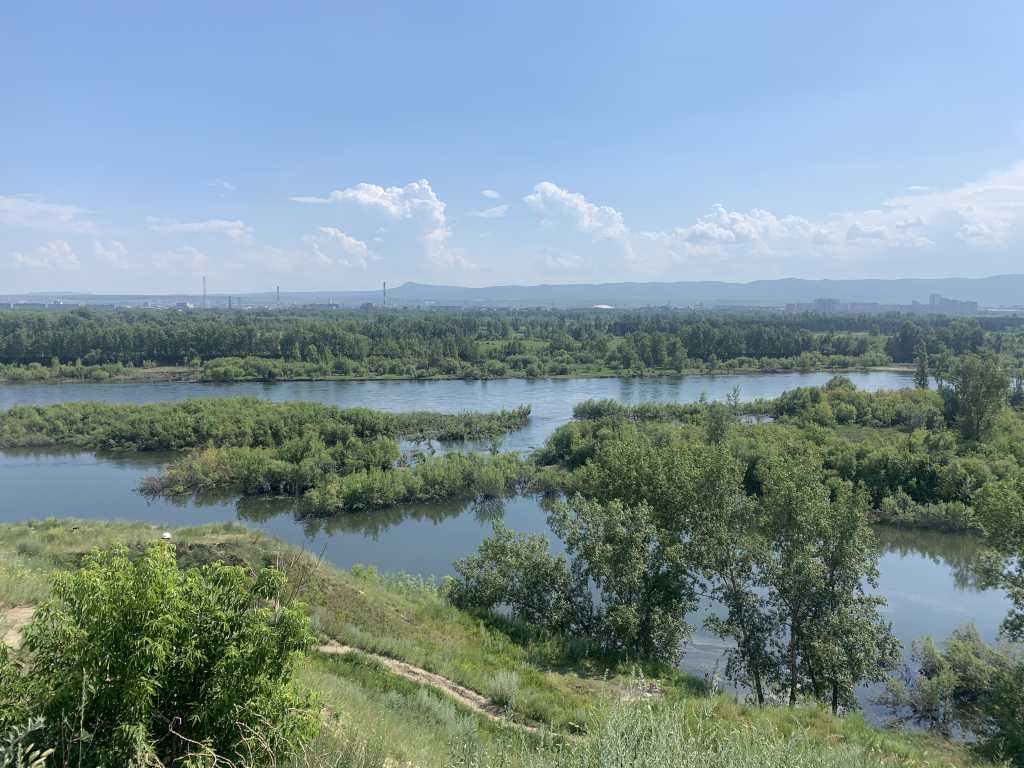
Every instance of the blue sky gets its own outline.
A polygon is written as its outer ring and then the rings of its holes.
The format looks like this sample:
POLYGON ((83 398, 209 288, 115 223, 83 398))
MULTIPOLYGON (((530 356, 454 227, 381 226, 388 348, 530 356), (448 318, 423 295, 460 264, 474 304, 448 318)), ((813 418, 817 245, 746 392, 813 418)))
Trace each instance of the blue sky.
POLYGON ((1024 6, 1020 3, 562 3, 484 3, 25 3, 0 10, 0 291, 195 291, 204 272, 214 292, 363 288, 409 280, 470 285, 580 281, 978 275, 1024 271, 1024 6))

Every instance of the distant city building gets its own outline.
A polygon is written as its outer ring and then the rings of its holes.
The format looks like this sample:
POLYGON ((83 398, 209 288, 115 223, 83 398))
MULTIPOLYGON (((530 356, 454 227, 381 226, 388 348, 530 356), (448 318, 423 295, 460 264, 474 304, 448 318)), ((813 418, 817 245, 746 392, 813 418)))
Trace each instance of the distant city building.
POLYGON ((606 304, 593 304, 592 309, 610 310, 615 308, 614 306, 606 304))
POLYGON ((929 297, 929 306, 935 310, 947 314, 976 314, 978 311, 978 302, 974 301, 964 301, 946 298, 941 295, 933 292, 929 297))
POLYGON ((960 315, 973 315, 979 312, 978 302, 952 299, 934 293, 929 296, 929 302, 925 304, 916 301, 909 305, 885 304, 874 302, 844 302, 838 299, 828 298, 817 299, 808 303, 788 303, 785 311, 793 313, 846 314, 873 314, 897 312, 902 313, 960 315))

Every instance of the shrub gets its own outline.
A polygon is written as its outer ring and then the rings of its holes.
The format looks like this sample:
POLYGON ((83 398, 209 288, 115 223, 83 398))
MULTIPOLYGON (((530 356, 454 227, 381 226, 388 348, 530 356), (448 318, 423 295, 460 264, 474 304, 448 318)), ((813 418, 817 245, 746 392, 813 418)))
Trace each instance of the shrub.
POLYGON ((217 564, 200 569, 178 570, 173 546, 160 542, 150 545, 135 563, 124 548, 90 554, 80 572, 55 575, 51 597, 41 606, 26 632, 26 646, 32 653, 27 675, 33 713, 45 719, 48 741, 57 748, 59 764, 98 765, 187 764, 190 755, 215 753, 229 760, 248 753, 245 741, 257 732, 270 745, 299 741, 311 734, 315 716, 310 702, 297 694, 290 683, 296 659, 312 640, 309 623, 300 607, 277 604, 285 581, 281 572, 265 568, 253 577, 240 567, 217 564))
POLYGON ((488 694, 492 702, 498 706, 511 708, 514 704, 518 694, 519 684, 519 677, 514 671, 502 670, 491 676, 487 689, 488 694))

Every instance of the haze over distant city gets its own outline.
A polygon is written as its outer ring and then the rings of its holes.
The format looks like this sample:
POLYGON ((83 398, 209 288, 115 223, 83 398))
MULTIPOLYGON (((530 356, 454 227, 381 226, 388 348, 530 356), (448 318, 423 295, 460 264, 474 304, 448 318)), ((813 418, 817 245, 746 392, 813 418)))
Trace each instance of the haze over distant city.
POLYGON ((553 3, 281 6, 273 8, 183 2, 150 8, 116 3, 69 5, 56 15, 43 4, 21 4, 3 10, 0 148, 0 293, 43 291, 196 293, 203 274, 214 292, 362 290, 409 281, 455 285, 801 278, 977 277, 1024 271, 1024 108, 1020 99, 1024 6, 1010 2, 955 7, 921 2, 890 4, 597 4, 585 15, 553 3))

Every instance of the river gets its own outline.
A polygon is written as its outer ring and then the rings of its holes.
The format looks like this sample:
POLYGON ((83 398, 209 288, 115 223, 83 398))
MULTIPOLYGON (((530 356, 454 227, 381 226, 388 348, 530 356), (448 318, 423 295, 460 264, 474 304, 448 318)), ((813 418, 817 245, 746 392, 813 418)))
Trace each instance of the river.
MULTIPOLYGON (((474 551, 496 518, 515 529, 546 534, 546 516, 537 499, 525 495, 497 504, 480 505, 463 501, 429 505, 404 505, 390 510, 311 521, 296 521, 289 500, 239 500, 229 495, 198 499, 148 501, 135 491, 141 477, 155 473, 172 457, 158 454, 102 455, 81 452, 13 450, 0 453, 0 523, 50 517, 139 520, 171 527, 237 519, 323 556, 341 568, 362 562, 385 571, 401 571, 438 577, 452 573, 452 562, 474 551)), ((0 406, 94 400, 142 403, 202 396, 250 395, 275 400, 301 399, 395 411, 420 409, 442 411, 491 410, 529 403, 534 409, 529 427, 506 438, 504 449, 525 450, 539 446, 556 427, 570 419, 574 404, 589 398, 610 398, 623 402, 691 402, 699 397, 722 398, 738 385, 742 398, 769 397, 794 387, 822 384, 829 373, 671 377, 646 379, 565 379, 454 381, 293 382, 273 384, 41 384, 0 386, 0 406)), ((886 612, 903 644, 927 633, 942 638, 959 625, 972 620, 986 639, 993 640, 1009 605, 1004 593, 978 590, 971 580, 971 568, 979 549, 972 538, 878 529, 881 548, 879 592, 889 600, 886 612)), ((683 668, 698 674, 710 672, 721 659, 723 644, 698 630, 684 657, 683 668)), ((909 386, 909 374, 879 372, 850 375, 859 388, 878 389, 909 386)))

